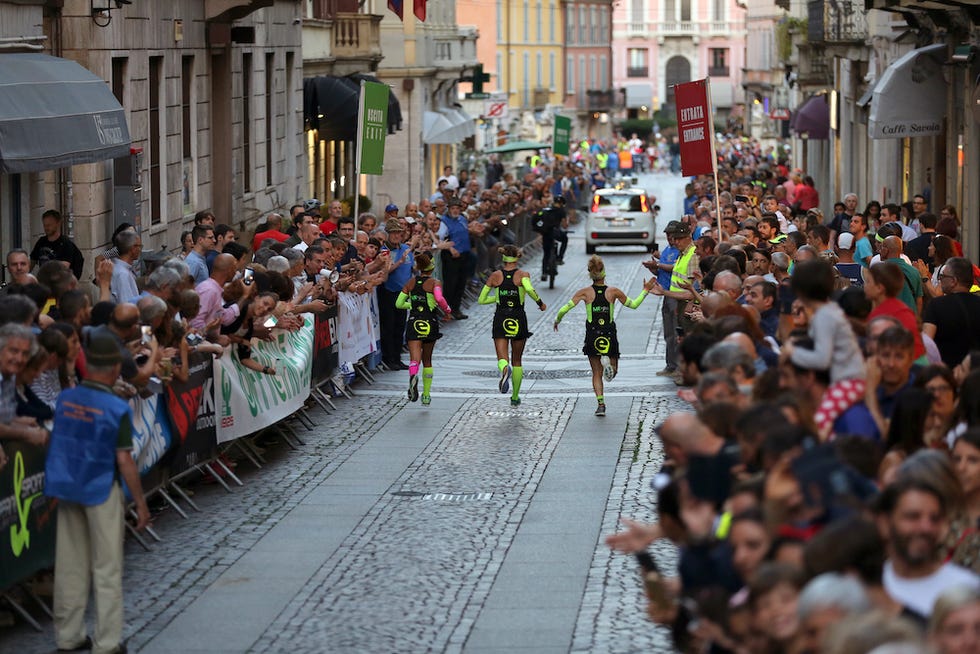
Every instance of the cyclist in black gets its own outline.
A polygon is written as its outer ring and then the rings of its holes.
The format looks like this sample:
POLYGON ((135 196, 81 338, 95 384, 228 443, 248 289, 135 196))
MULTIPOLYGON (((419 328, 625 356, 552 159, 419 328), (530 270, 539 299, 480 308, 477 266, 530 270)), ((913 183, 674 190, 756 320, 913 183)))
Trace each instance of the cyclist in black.
POLYGON ((432 355, 435 343, 441 336, 439 329, 439 317, 436 311, 437 306, 442 310, 448 320, 452 318, 452 313, 447 301, 442 294, 441 282, 431 276, 434 266, 431 255, 427 253, 416 254, 415 260, 419 273, 417 277, 408 281, 399 294, 396 303, 396 308, 409 310, 405 336, 410 356, 408 399, 413 402, 419 400, 418 383, 418 372, 421 363, 423 375, 423 387, 421 399, 423 405, 429 405, 431 401, 430 391, 433 376, 432 355))
POLYGON ((479 296, 479 304, 496 304, 492 333, 500 374, 498 387, 501 393, 509 391, 511 378, 513 379, 512 406, 518 406, 520 402, 519 393, 523 377, 522 356, 527 338, 531 336, 524 307, 525 296, 530 295, 542 312, 547 308, 532 286, 529 273, 519 269, 517 263, 521 255, 520 249, 513 245, 505 245, 499 250, 503 263, 502 269, 492 272, 479 296))
POLYGON ((614 316, 614 305, 617 300, 627 308, 636 309, 656 283, 654 277, 644 283, 644 288, 635 299, 628 298, 624 292, 618 288, 606 285, 604 263, 599 256, 593 255, 588 262, 588 271, 593 284, 576 292, 570 301, 559 309, 553 328, 558 332, 558 326, 564 315, 580 302, 584 301, 586 305, 586 333, 583 353, 588 357, 592 372, 592 381, 598 404, 595 415, 604 416, 606 412, 604 397, 603 379, 610 382, 618 372, 619 347, 614 316))
POLYGON ((547 281, 552 265, 559 265, 563 263, 563 257, 568 245, 568 236, 563 228, 567 223, 567 214, 565 208, 565 199, 563 195, 559 194, 553 197, 553 204, 538 212, 533 223, 533 229, 542 235, 542 252, 543 252, 541 281, 547 281), (555 241, 560 242, 560 246, 556 261, 552 262, 555 241))

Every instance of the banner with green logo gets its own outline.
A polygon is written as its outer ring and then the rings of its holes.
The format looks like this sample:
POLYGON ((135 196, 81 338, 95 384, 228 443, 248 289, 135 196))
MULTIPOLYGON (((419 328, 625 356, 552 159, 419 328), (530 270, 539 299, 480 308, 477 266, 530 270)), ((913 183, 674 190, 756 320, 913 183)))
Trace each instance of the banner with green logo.
POLYGON ((387 132, 387 114, 390 90, 388 86, 380 83, 361 81, 361 88, 358 118, 358 129, 357 168, 359 173, 377 175, 383 174, 384 151, 387 132))
POLYGON ((9 587, 52 565, 54 561, 57 501, 43 495, 44 481, 45 449, 15 440, 9 440, 2 443, 9 461, 0 470, 0 591, 9 587))
POLYGON ((244 367, 230 351, 214 362, 214 387, 217 412, 217 443, 223 443, 254 433, 287 417, 302 407, 310 392, 314 337, 313 317, 307 313, 303 327, 294 332, 276 330, 272 341, 252 341, 252 358, 263 365, 275 368, 278 374, 266 375, 244 367))
POLYGON ((570 150, 571 126, 571 119, 565 116, 557 115, 555 117, 553 143, 552 149, 554 154, 558 155, 569 156, 570 150))

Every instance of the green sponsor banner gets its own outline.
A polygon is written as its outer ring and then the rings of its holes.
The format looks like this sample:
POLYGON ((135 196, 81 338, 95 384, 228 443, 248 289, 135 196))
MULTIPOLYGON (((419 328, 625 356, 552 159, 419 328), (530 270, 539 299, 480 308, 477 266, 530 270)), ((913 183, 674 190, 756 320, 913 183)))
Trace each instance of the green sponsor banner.
POLYGON ((45 450, 19 441, 9 440, 2 444, 9 460, 0 470, 0 592, 43 569, 52 567, 54 563, 57 501, 43 495, 44 481, 45 450))
POLYGON ((385 84, 361 81, 361 87, 358 128, 358 144, 359 172, 365 174, 382 175, 383 171, 385 140, 387 132, 387 113, 390 88, 385 84))
POLYGON ((553 145, 552 149, 555 155, 569 156, 570 150, 571 124, 571 119, 565 116, 555 115, 553 145))

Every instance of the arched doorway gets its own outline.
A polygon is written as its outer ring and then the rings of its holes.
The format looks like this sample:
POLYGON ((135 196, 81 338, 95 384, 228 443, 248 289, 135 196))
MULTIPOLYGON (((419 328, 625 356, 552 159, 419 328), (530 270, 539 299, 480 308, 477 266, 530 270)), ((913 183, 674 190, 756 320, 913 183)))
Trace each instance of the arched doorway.
POLYGON ((666 98, 666 107, 670 112, 674 112, 674 85, 691 81, 691 68, 689 60, 679 54, 668 59, 665 68, 666 98))

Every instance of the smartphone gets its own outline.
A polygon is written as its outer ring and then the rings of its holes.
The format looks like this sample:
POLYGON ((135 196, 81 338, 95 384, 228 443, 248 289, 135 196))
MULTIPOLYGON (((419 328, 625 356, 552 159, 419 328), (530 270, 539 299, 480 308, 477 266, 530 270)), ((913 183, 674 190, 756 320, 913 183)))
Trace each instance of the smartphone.
POLYGON ((148 325, 141 325, 141 342, 145 345, 151 344, 152 336, 152 327, 148 325))
POLYGON ((744 195, 735 195, 733 199, 737 202, 748 203, 749 201, 749 197, 744 195))
POLYGON ((645 591, 648 599, 661 609, 665 609, 669 608, 672 602, 671 598, 658 567, 650 554, 644 551, 636 553, 636 558, 641 567, 645 591))
POLYGON ((245 268, 243 276, 243 283, 246 285, 251 285, 254 280, 254 269, 250 268, 245 268))
POLYGON ((199 345, 204 339, 200 334, 194 333, 190 333, 185 336, 186 341, 189 345, 194 346, 199 345))
POLYGON ((263 322, 264 327, 271 329, 277 325, 277 319, 274 315, 269 317, 263 322))

